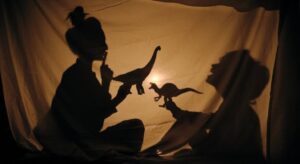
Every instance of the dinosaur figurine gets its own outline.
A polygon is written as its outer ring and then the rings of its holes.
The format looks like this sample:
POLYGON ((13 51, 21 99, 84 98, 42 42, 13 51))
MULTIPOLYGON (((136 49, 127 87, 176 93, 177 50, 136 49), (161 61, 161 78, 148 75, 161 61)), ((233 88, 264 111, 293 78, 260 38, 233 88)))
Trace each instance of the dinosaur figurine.
MULTIPOLYGON (((153 99, 156 101, 160 101, 158 100, 163 96, 164 96, 164 100, 165 102, 171 100, 172 98, 184 93, 187 92, 191 91, 200 94, 202 94, 202 92, 200 92, 194 89, 190 88, 185 88, 179 89, 175 84, 171 83, 167 83, 165 84, 160 88, 154 83, 149 83, 152 85, 148 88, 151 89, 152 89, 159 95, 153 99)), ((159 106, 161 107, 165 107, 165 104, 161 105, 159 106)))
POLYGON ((159 46, 157 46, 153 53, 153 54, 150 60, 143 68, 139 68, 121 75, 119 75, 113 78, 113 80, 118 81, 125 83, 129 85, 136 85, 136 88, 139 95, 144 94, 143 82, 150 73, 152 69, 156 59, 157 53, 162 48, 159 46))

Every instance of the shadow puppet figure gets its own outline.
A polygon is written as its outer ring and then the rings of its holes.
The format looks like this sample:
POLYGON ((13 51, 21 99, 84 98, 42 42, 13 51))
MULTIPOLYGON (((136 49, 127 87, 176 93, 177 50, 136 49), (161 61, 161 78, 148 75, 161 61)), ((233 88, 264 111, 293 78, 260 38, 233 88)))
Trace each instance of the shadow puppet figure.
MULTIPOLYGON (((154 98, 154 101, 159 101, 159 100, 163 95, 165 102, 172 99, 172 97, 176 97, 184 93, 189 92, 193 92, 198 94, 202 94, 202 92, 200 92, 192 88, 178 88, 175 84, 171 83, 167 83, 165 84, 160 88, 154 83, 151 82, 150 85, 149 89, 153 89, 158 95, 158 96, 154 98)), ((165 104, 161 105, 158 106, 162 107, 165 107, 165 104)))
POLYGON ((259 162, 263 160, 262 146, 260 124, 259 119, 256 113, 252 108, 251 105, 255 105, 255 99, 260 95, 267 84, 269 79, 269 73, 267 68, 252 58, 248 50, 231 51, 221 58, 220 63, 212 65, 211 72, 212 74, 207 77, 207 82, 215 87, 218 93, 223 97, 223 101, 218 110, 206 125, 205 130, 210 133, 204 138, 195 136, 191 142, 191 145, 195 153, 220 158, 225 158, 240 159, 259 162))
POLYGON ((144 81, 150 73, 154 65, 156 59, 157 53, 157 52, 161 50, 161 47, 159 46, 158 45, 155 49, 151 58, 149 61, 144 67, 135 69, 124 74, 119 75, 113 78, 113 80, 118 81, 132 85, 136 85, 136 88, 139 95, 141 95, 145 93, 143 86, 143 83, 144 81))
POLYGON ((105 36, 100 23, 97 19, 92 17, 86 18, 82 7, 78 6, 68 15, 74 27, 70 29, 66 32, 66 39, 71 49, 78 57, 75 64, 69 67, 64 73, 55 95, 53 99, 51 109, 46 119, 52 120, 48 117, 52 116, 56 119, 51 121, 54 125, 59 133, 59 137, 64 137, 62 141, 66 141, 69 143, 56 143, 49 138, 45 140, 43 132, 50 133, 47 129, 55 129, 43 121, 39 125, 35 132, 43 145, 46 151, 76 158, 87 160, 94 160, 110 156, 113 152, 129 154, 134 154, 140 151, 143 140, 144 132, 144 124, 138 119, 134 119, 125 121, 101 131, 105 119, 117 111, 116 106, 123 101, 130 92, 131 86, 124 84, 120 87, 116 96, 112 99, 108 89, 113 76, 113 71, 103 62, 100 69, 102 80, 101 85, 92 71, 92 64, 94 60, 105 60, 107 47, 105 40, 105 36), (56 144, 66 145, 60 147, 56 144), (71 146, 68 148, 65 146, 71 146))
POLYGON ((181 109, 172 101, 165 102, 167 109, 172 112, 173 116, 176 120, 175 124, 169 130, 159 143, 151 147, 141 154, 146 155, 155 153, 159 155, 170 151, 181 146, 186 142, 192 147, 192 151, 181 151, 175 154, 176 157, 182 156, 209 157, 213 159, 225 159, 236 160, 240 159, 253 162, 262 162, 263 160, 260 126, 258 116, 250 105, 255 103, 255 99, 261 94, 269 79, 269 74, 267 68, 254 60, 250 55, 248 50, 241 50, 227 53, 224 57, 222 57, 219 64, 212 65, 211 72, 212 74, 207 77, 207 82, 215 87, 217 91, 224 99, 217 112, 211 116, 207 117, 202 113, 189 112, 181 109))

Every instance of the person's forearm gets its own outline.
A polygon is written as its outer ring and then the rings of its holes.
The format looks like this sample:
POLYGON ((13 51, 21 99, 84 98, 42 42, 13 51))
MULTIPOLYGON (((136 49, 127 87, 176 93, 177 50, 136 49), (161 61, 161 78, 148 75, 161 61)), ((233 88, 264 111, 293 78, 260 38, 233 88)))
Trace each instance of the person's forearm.
POLYGON ((111 80, 107 81, 109 80, 102 80, 103 87, 106 92, 109 92, 110 84, 111 80))
POLYGON ((171 108, 169 108, 169 110, 172 114, 172 116, 176 119, 180 118, 182 110, 176 106, 175 106, 171 108))
POLYGON ((115 107, 119 105, 125 98, 121 98, 117 96, 114 98, 113 97, 112 104, 114 107, 115 107))

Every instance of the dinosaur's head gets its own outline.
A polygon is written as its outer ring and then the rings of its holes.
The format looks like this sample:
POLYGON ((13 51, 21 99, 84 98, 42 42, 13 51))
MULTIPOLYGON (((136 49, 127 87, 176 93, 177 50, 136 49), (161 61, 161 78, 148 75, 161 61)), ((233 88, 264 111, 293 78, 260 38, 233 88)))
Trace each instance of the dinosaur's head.
POLYGON ((157 46, 155 50, 156 52, 161 50, 161 46, 157 46))
POLYGON ((150 86, 149 89, 153 89, 158 86, 154 83, 152 82, 150 82, 150 86))

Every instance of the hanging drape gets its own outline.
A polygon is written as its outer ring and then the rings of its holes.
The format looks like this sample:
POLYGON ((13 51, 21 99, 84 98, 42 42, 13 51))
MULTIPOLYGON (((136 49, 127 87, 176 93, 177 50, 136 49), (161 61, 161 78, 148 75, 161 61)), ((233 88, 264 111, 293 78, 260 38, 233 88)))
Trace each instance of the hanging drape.
MULTIPOLYGON (((267 123, 273 72, 277 47, 277 39, 279 16, 277 11, 267 1, 255 3, 248 1, 238 3, 230 1, 215 2, 179 1, 121 0, 85 1, 56 1, 36 0, 34 1, 1 1, 1 45, 0 68, 7 111, 11 130, 16 141, 28 149, 41 151, 47 145, 52 145, 49 150, 55 153, 70 156, 78 156, 85 159, 95 159, 85 154, 83 147, 77 147, 75 142, 64 138, 65 131, 60 129, 63 125, 55 121, 49 113, 65 71, 77 61, 64 35, 72 26, 67 16, 76 6, 82 6, 88 17, 93 17, 99 21, 105 34, 108 47, 106 63, 111 69, 114 77, 145 66, 153 56, 155 48, 160 46, 149 74, 143 82, 144 94, 138 94, 136 87, 132 86, 130 95, 116 107, 116 111, 104 120, 100 133, 126 120, 140 120, 144 127, 141 151, 148 153, 164 154, 169 153, 175 154, 188 150, 202 154, 221 154, 225 151, 235 153, 241 151, 241 155, 250 154, 266 154, 267 123), (39 139, 34 130, 47 121, 44 140, 39 139), (164 87, 175 93, 174 85, 183 92, 172 98, 163 92, 164 87), (159 95, 163 96, 160 100, 154 98, 159 95), (159 106, 165 103, 165 107, 159 106)), ((123 82, 113 79, 108 93, 114 98, 123 82)), ((93 62, 92 70, 101 84, 100 70, 101 61, 93 62)), ((83 93, 87 86, 80 86, 83 93)))
POLYGON ((280 6, 279 44, 277 52, 272 89, 272 97, 269 115, 269 125, 268 154, 270 162, 277 163, 297 162, 299 154, 298 150, 299 144, 299 137, 300 127, 299 129, 300 121, 300 115, 299 111, 300 107, 298 94, 299 88, 299 67, 300 65, 299 50, 298 46, 300 41, 300 23, 299 21, 300 1, 281 1, 280 6))

